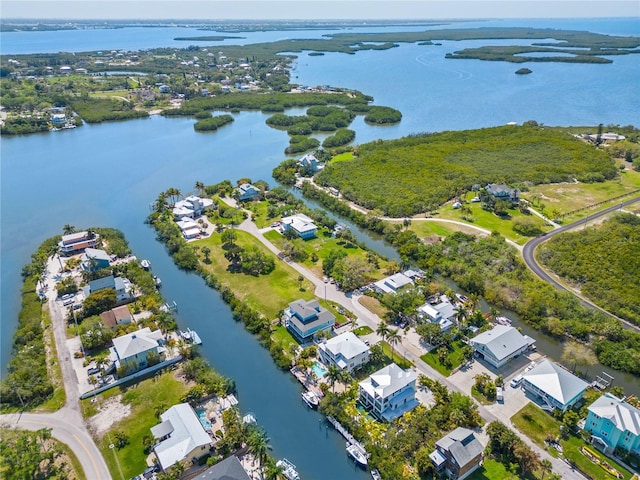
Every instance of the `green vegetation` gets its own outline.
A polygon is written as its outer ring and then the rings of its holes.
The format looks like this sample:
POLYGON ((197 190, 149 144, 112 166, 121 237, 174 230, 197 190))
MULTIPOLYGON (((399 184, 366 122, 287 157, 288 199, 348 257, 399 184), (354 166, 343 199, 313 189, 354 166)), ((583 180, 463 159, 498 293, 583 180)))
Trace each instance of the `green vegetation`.
POLYGON ((16 135, 43 132, 49 131, 50 125, 48 118, 40 116, 33 116, 29 117, 14 117, 8 118, 0 128, 0 133, 3 135, 16 135))
POLYGON ((69 102, 73 109, 82 119, 88 123, 99 123, 105 121, 120 120, 124 120, 149 117, 147 111, 134 110, 134 104, 125 100, 121 100, 106 98, 84 97, 75 97, 69 102))
POLYGON ((74 478, 83 480, 85 476, 76 457, 70 449, 63 444, 52 438, 51 429, 42 429, 35 431, 1 428, 0 433, 0 457, 3 461, 0 465, 0 476, 7 479, 18 480, 47 479, 59 479, 74 478))
POLYGON ((365 121, 372 124, 381 125, 395 124, 401 121, 402 116, 401 112, 397 110, 390 107, 374 106, 369 109, 369 110, 365 117, 365 121))
POLYGON ((515 463, 519 468, 520 478, 526 478, 532 475, 540 466, 539 456, 514 432, 499 421, 494 421, 488 425, 487 430, 490 440, 489 448, 493 457, 499 460, 501 464, 508 465, 515 463))
POLYGON ((196 131, 201 132, 214 131, 221 127, 233 122, 234 118, 230 115, 221 115, 202 119, 195 123, 194 128, 196 131))
POLYGON ((541 246, 537 256, 544 264, 560 276, 565 278, 578 287, 582 293, 604 308, 618 316, 640 325, 640 258, 636 252, 640 252, 640 219, 632 214, 619 213, 615 215, 598 227, 589 228, 556 236, 541 246))
POLYGON ((451 374, 452 370, 458 368, 465 361, 467 352, 467 345, 461 341, 456 341, 447 346, 441 347, 425 354, 420 357, 422 360, 443 375, 448 376, 451 374))
POLYGON ((545 441, 549 438, 556 438, 560 436, 560 422, 551 415, 541 409, 533 403, 529 403, 511 417, 511 421, 516 428, 522 433, 526 435, 538 445, 542 448, 546 448, 545 441))
POLYGON ((337 188, 345 198, 369 209, 378 209, 385 215, 397 217, 408 216, 434 209, 453 197, 471 189, 476 184, 483 186, 489 183, 503 182, 514 184, 528 182, 536 184, 568 181, 574 178, 590 182, 614 178, 618 174, 614 162, 604 153, 567 134, 549 129, 525 126, 505 126, 476 130, 417 135, 391 141, 379 141, 359 146, 356 160, 328 164, 316 177, 318 184, 337 188))
MULTIPOLYGON (((581 447, 588 447, 592 448, 589 444, 580 438, 575 436, 570 436, 568 439, 562 442, 564 456, 577 466, 580 471, 584 473, 593 480, 601 480, 605 474, 602 467, 592 462, 580 451, 581 447)), ((613 467, 621 473, 624 480, 631 480, 635 475, 610 457, 606 457, 598 451, 598 454, 603 458, 613 467)), ((606 477, 613 478, 611 475, 606 477)))
POLYGON ((354 140, 356 135, 355 131, 348 129, 338 129, 335 134, 325 139, 322 144, 322 147, 326 149, 331 148, 347 145, 354 140))
POLYGON ((354 334, 358 336, 362 336, 367 335, 373 333, 373 330, 368 326, 360 326, 353 331, 354 334))
POLYGON ((290 144, 285 150, 286 155, 301 153, 312 150, 317 148, 320 144, 319 140, 301 135, 294 135, 290 137, 290 144))

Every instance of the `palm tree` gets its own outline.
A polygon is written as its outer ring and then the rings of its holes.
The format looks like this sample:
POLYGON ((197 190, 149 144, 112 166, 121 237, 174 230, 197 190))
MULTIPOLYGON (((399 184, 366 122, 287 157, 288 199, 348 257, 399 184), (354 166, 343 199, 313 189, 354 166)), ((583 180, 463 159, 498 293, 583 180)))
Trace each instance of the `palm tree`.
POLYGON ((266 435, 264 431, 260 429, 254 429, 251 433, 247 441, 249 451, 254 457, 258 459, 259 463, 260 470, 262 476, 262 469, 263 461, 267 458, 270 447, 269 443, 270 439, 266 435))
POLYGON ((544 480, 544 478, 546 474, 551 472, 552 470, 552 465, 551 461, 547 459, 543 459, 540 463, 540 469, 542 474, 541 476, 541 480, 544 480))
POLYGON ((386 340, 387 336, 388 336, 390 331, 388 325, 383 320, 378 326, 376 330, 377 335, 378 335, 384 340, 386 340))
POLYGON ((202 195, 203 192, 205 187, 203 182, 197 181, 196 181, 194 185, 195 190, 197 191, 199 195, 202 195))
POLYGON ((398 344, 401 340, 401 336, 397 329, 390 329, 388 334, 387 335, 386 339, 390 346, 391 346, 392 352, 392 363, 394 360, 394 346, 398 344))
POLYGON ((68 235, 74 233, 76 230, 77 229, 73 226, 69 224, 65 224, 63 228, 63 233, 64 235, 68 235))
POLYGON ((278 480, 282 478, 283 466, 277 466, 275 462, 271 460, 267 465, 264 477, 264 480, 278 480))
POLYGON ((327 372, 327 377, 330 381, 332 388, 332 392, 335 393, 335 385, 336 381, 340 381, 342 376, 342 371, 335 365, 333 364, 328 367, 327 372))

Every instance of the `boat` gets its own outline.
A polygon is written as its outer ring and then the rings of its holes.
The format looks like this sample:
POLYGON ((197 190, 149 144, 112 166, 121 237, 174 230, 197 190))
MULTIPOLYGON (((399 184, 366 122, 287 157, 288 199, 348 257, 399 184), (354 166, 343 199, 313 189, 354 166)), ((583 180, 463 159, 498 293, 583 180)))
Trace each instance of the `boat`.
POLYGON ((191 340, 193 344, 198 345, 202 344, 202 342, 199 336, 196 332, 196 331, 189 329, 187 329, 188 334, 189 333, 191 340))
POLYGON ((463 304, 469 302, 469 298, 464 295, 457 293, 455 295, 459 301, 463 303, 463 304))
POLYGON ((146 270, 149 270, 151 265, 150 261, 143 259, 140 263, 141 267, 146 270))
POLYGON ((373 469, 370 473, 373 480, 382 480, 382 478, 378 470, 377 469, 373 469))
POLYGON ((154 275, 153 277, 155 285, 155 286, 159 288, 162 284, 162 282, 160 278, 154 275))
POLYGON ((359 444, 347 442, 346 447, 347 452, 360 466, 366 467, 368 463, 368 457, 366 452, 359 444))
POLYGON ((512 322, 512 320, 506 317, 502 316, 497 316, 496 318, 496 322, 504 326, 511 326, 512 322))
POLYGON ((191 341, 192 339, 189 329, 185 330, 187 331, 180 331, 180 335, 183 339, 187 341, 191 341))
POLYGON ((298 473, 294 464, 289 461, 285 458, 277 461, 276 466, 282 468, 282 474, 289 480, 299 480, 300 478, 298 473))
POLYGON ((319 403, 319 399, 317 395, 313 392, 311 391, 305 391, 302 393, 302 397, 304 401, 310 408, 314 409, 318 407, 319 403))

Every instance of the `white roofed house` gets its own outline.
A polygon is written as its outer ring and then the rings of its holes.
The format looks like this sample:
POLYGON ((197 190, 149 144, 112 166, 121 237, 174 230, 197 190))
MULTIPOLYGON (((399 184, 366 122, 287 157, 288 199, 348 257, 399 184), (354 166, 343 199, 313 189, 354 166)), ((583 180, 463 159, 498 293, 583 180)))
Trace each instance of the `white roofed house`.
POLYGON ((237 188, 238 198, 239 201, 246 201, 253 200, 259 198, 261 191, 256 187, 250 183, 244 183, 237 188))
POLYGON ((347 332, 320 343, 318 346, 318 352, 323 363, 327 365, 335 365, 342 370, 351 372, 365 364, 369 361, 370 348, 352 332, 347 332))
POLYGON ((395 293, 399 290, 408 285, 413 284, 413 280, 409 277, 403 273, 397 273, 376 282, 374 284, 375 289, 382 293, 395 293))
POLYGON ((192 219, 188 217, 184 217, 176 222, 176 223, 181 230, 184 238, 188 240, 192 239, 197 238, 201 235, 201 228, 199 224, 192 219))
POLYGON ((433 304, 427 303, 417 308, 419 318, 427 320, 432 323, 436 323, 440 325, 441 330, 445 332, 450 330, 454 326, 457 313, 456 307, 454 306, 446 295, 441 295, 440 300, 437 304, 433 304))
POLYGON ((291 216, 282 218, 282 225, 285 232, 288 230, 293 230, 301 239, 309 239, 316 236, 317 227, 313 222, 313 220, 306 215, 302 214, 298 214, 291 216))
POLYGON ((213 200, 208 198, 201 198, 195 195, 191 195, 175 203, 173 207, 174 220, 178 220, 184 217, 195 219, 202 215, 205 209, 213 204, 213 200))
POLYGON ((390 422, 416 407, 419 403, 415 396, 416 374, 409 370, 402 370, 397 364, 393 363, 376 372, 359 383, 359 401, 363 406, 379 419, 390 422))
POLYGON ((157 355, 161 357, 165 351, 163 337, 160 330, 151 331, 149 327, 112 339, 113 347, 110 348, 110 358, 114 362, 117 369, 125 367, 127 375, 134 373, 150 366, 150 359, 157 355))
POLYGON ((495 368, 500 368, 535 344, 535 340, 525 335, 522 335, 516 328, 502 325, 496 325, 491 329, 480 334, 469 341, 474 350, 475 355, 488 363, 495 368))
POLYGON ((551 410, 557 408, 563 412, 572 406, 581 399, 588 386, 587 382, 579 378, 555 363, 548 360, 545 360, 539 364, 523 376, 523 386, 524 390, 533 396, 541 400, 541 405, 544 410, 551 410))
POLYGON ((99 235, 95 233, 87 231, 83 231, 61 236, 63 237, 59 244, 60 254, 66 256, 73 255, 82 252, 87 248, 94 248, 98 245, 99 235))
POLYGON ((312 175, 316 173, 320 170, 324 168, 325 164, 321 162, 311 153, 307 153, 302 157, 298 161, 298 165, 302 168, 303 172, 312 175))
POLYGON ((161 415, 161 423, 151 428, 151 434, 160 442, 155 445, 154 450, 161 467, 165 471, 176 463, 185 460, 195 463, 199 458, 209 453, 212 443, 212 439, 202 425, 192 407, 187 403, 182 403, 171 407, 161 415))
POLYGON ((609 393, 605 393, 588 407, 588 413, 584 428, 592 434, 592 443, 600 445, 607 454, 618 448, 640 455, 640 410, 629 403, 624 399, 620 399, 609 393))

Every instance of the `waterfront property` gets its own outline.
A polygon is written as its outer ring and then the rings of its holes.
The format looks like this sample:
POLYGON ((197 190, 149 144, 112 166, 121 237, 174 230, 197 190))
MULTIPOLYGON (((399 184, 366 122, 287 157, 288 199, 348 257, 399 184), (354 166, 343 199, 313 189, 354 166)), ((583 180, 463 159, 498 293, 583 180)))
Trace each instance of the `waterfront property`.
POLYGON ((187 240, 198 238, 201 234, 201 230, 199 225, 194 220, 189 217, 184 217, 179 220, 176 223, 182 232, 184 238, 187 240))
POLYGON ((448 478, 460 480, 466 478, 479 468, 482 462, 484 447, 475 435, 473 431, 463 427, 459 427, 454 430, 436 442, 436 449, 429 456, 437 471, 445 473, 448 478))
POLYGON ((261 193, 259 189, 250 183, 244 183, 237 188, 238 201, 248 201, 253 200, 259 198, 261 193))
POLYGON ((515 203, 519 202, 520 198, 520 189, 513 189, 503 184, 488 184, 485 188, 486 193, 490 195, 497 200, 505 200, 510 202, 515 203))
POLYGON ((163 337, 160 330, 151 331, 149 327, 144 328, 113 339, 113 347, 110 348, 110 358, 115 363, 116 369, 123 367, 127 369, 126 373, 131 374, 148 367, 150 363, 150 356, 156 355, 159 361, 161 355, 165 352, 163 337))
POLYGON ((116 291, 116 299, 119 303, 132 298, 131 290, 132 292, 132 286, 128 279, 111 275, 106 277, 100 278, 89 282, 87 286, 83 287, 83 293, 86 299, 91 294, 104 289, 111 289, 116 291))
POLYGON ((298 164, 301 168, 304 174, 312 175, 316 173, 320 170, 324 168, 325 164, 321 162, 311 153, 307 153, 302 157, 298 160, 298 164))
POLYGON ((325 308, 320 306, 319 302, 315 300, 304 301, 302 298, 290 303, 288 308, 284 312, 284 319, 286 328, 290 331, 297 340, 303 343, 311 339, 312 336, 318 332, 331 329, 335 322, 335 316, 325 308))
POLYGON ((600 446, 606 453, 610 453, 617 447, 640 455, 640 410, 625 401, 616 397, 609 393, 605 393, 588 407, 588 413, 584 428, 592 434, 592 443, 600 446))
POLYGON ((100 249, 90 248, 86 248, 81 258, 82 261, 81 265, 83 269, 91 272, 110 267, 110 257, 106 251, 100 249))
POLYGON ((557 408, 563 412, 575 404, 583 395, 588 386, 587 382, 579 378, 555 363, 548 360, 544 360, 523 376, 523 386, 524 390, 536 398, 540 400, 541 406, 544 410, 553 410, 557 408))
POLYGON ((293 230, 297 235, 299 237, 303 239, 308 239, 316 237, 317 227, 313 222, 313 220, 306 215, 302 214, 297 214, 295 215, 282 218, 281 224, 282 222, 283 232, 293 230))
POLYGON ((378 281, 373 284, 375 289, 380 293, 395 293, 399 290, 408 285, 413 284, 413 279, 403 273, 397 273, 378 281))
POLYGON ((202 215, 205 209, 213 204, 213 200, 206 198, 202 198, 192 195, 174 203, 173 210, 174 219, 178 220, 184 217, 195 219, 202 215))
POLYGON ((397 364, 393 363, 368 376, 369 377, 359 383, 359 402, 372 414, 379 419, 390 422, 416 407, 419 403, 415 397, 416 391, 416 375, 413 371, 401 369, 397 364))
POLYGON ((370 350, 369 347, 352 332, 346 332, 342 334, 318 344, 318 353, 322 361, 327 365, 335 365, 340 369, 352 372, 368 362, 370 350))
POLYGON ((516 328, 502 325, 497 325, 490 329, 469 340, 476 356, 482 359, 495 368, 500 368, 535 344, 535 340, 525 335, 523 336, 516 328))
POLYGON ((74 233, 62 236, 62 240, 58 243, 60 254, 64 256, 70 256, 82 252, 87 248, 93 248, 98 247, 99 235, 92 232, 84 231, 74 233))
POLYGON ((182 403, 171 407, 161 415, 161 423, 151 428, 151 432, 155 439, 160 442, 155 445, 154 450, 161 467, 165 471, 178 462, 185 460, 194 461, 208 453, 212 442, 210 436, 205 430, 193 409, 188 403, 182 403))
POLYGON ((195 480, 252 480, 245 470, 237 456, 233 455, 216 464, 195 478, 195 480))
POLYGON ((110 328, 114 328, 118 325, 126 324, 130 324, 133 319, 132 315, 127 305, 122 305, 100 314, 103 323, 110 328))
POLYGON ((425 319, 432 323, 436 323, 440 325, 441 330, 444 332, 451 330, 455 323, 455 318, 457 313, 456 308, 446 295, 441 295, 438 303, 434 304, 426 303, 418 308, 418 318, 425 319))

